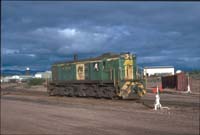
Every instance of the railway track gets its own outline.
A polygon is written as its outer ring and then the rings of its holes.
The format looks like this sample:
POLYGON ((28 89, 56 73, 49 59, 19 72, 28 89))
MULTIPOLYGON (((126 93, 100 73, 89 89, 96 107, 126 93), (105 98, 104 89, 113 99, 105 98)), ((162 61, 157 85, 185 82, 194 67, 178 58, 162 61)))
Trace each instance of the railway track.
MULTIPOLYGON (((11 98, 3 97, 6 95, 19 95, 30 96, 34 96, 38 97, 38 95, 41 99, 45 98, 45 99, 49 97, 46 91, 36 91, 24 89, 16 89, 13 87, 9 87, 1 90, 1 94, 2 98, 6 98, 11 100, 11 98)), ((169 100, 161 100, 161 104, 165 106, 183 107, 189 107, 200 108, 200 102, 187 101, 178 99, 177 101, 168 99, 169 100)), ((110 101, 124 103, 130 104, 133 103, 140 103, 149 108, 153 108, 154 102, 155 100, 154 96, 153 98, 145 98, 145 97, 141 99, 129 100, 131 99, 125 100, 121 100, 117 99, 109 100, 110 101)), ((59 99, 60 98, 61 100, 60 96, 52 96, 50 97, 55 97, 59 99)), ((94 99, 95 99, 95 97, 91 97, 87 100, 94 99)), ((17 98, 12 97, 13 100, 17 100, 17 98)), ((200 98, 198 97, 192 97, 195 98, 200 98)), ((96 100, 100 100, 99 98, 96 100)), ((21 100, 25 100, 27 99, 23 99, 21 100)), ((102 98, 105 99, 106 101, 106 98, 102 98)), ((82 97, 83 100, 84 97, 82 97)), ((77 98, 76 96, 75 98, 77 98)), ((20 100, 19 98, 18 100, 20 100)), ((85 98, 86 99, 88 98, 85 98)))

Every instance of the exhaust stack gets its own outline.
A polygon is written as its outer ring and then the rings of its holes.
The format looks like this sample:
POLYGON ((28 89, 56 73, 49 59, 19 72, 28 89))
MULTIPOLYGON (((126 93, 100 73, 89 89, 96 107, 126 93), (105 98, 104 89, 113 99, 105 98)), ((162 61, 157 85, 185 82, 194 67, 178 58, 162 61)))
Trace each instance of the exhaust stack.
POLYGON ((74 54, 74 61, 77 61, 78 59, 78 55, 76 54, 74 54))

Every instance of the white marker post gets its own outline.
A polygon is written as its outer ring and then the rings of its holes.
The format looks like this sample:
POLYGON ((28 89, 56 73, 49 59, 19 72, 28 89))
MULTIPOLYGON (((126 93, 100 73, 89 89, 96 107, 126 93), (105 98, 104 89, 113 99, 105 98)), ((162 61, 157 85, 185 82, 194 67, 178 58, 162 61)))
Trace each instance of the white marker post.
POLYGON ((181 92, 184 93, 192 93, 191 89, 190 88, 189 74, 188 72, 188 82, 187 91, 181 92))
POLYGON ((187 88, 187 93, 192 93, 190 89, 190 84, 189 77, 189 73, 188 76, 188 88, 187 86, 188 90, 187 88))
POLYGON ((161 109, 162 107, 162 105, 160 103, 160 98, 159 94, 158 85, 157 86, 157 92, 155 97, 156 97, 155 103, 154 106, 154 110, 161 109))

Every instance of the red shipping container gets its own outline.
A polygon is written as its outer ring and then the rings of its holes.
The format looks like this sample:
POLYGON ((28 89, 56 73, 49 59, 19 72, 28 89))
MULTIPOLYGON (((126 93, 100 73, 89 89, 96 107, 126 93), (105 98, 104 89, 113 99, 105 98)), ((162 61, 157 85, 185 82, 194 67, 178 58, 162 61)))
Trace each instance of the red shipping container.
POLYGON ((186 91, 187 89, 188 84, 188 80, 187 76, 183 73, 176 74, 177 77, 177 81, 176 90, 186 91))
POLYGON ((180 73, 172 76, 168 76, 162 77, 162 84, 163 88, 176 88, 176 90, 185 91, 187 90, 188 82, 188 78, 185 73, 180 73))

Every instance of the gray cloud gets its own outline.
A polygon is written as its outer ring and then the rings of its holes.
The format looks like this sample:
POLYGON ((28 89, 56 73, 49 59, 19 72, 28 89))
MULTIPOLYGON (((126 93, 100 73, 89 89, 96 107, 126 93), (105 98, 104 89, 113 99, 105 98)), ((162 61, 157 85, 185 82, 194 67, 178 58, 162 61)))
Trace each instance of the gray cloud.
POLYGON ((199 45, 200 41, 199 37, 200 33, 200 4, 193 2, 189 3, 181 2, 133 2, 56 2, 40 1, 36 2, 26 1, 17 2, 11 1, 9 2, 3 1, 2 12, 2 55, 4 68, 8 67, 25 66, 29 65, 38 69, 40 64, 43 69, 49 68, 51 64, 57 61, 70 60, 73 53, 78 53, 80 58, 94 56, 108 51, 121 52, 129 51, 138 55, 138 63, 143 66, 156 65, 173 65, 179 68, 194 69, 199 69, 200 65, 199 52, 200 52, 199 45))

